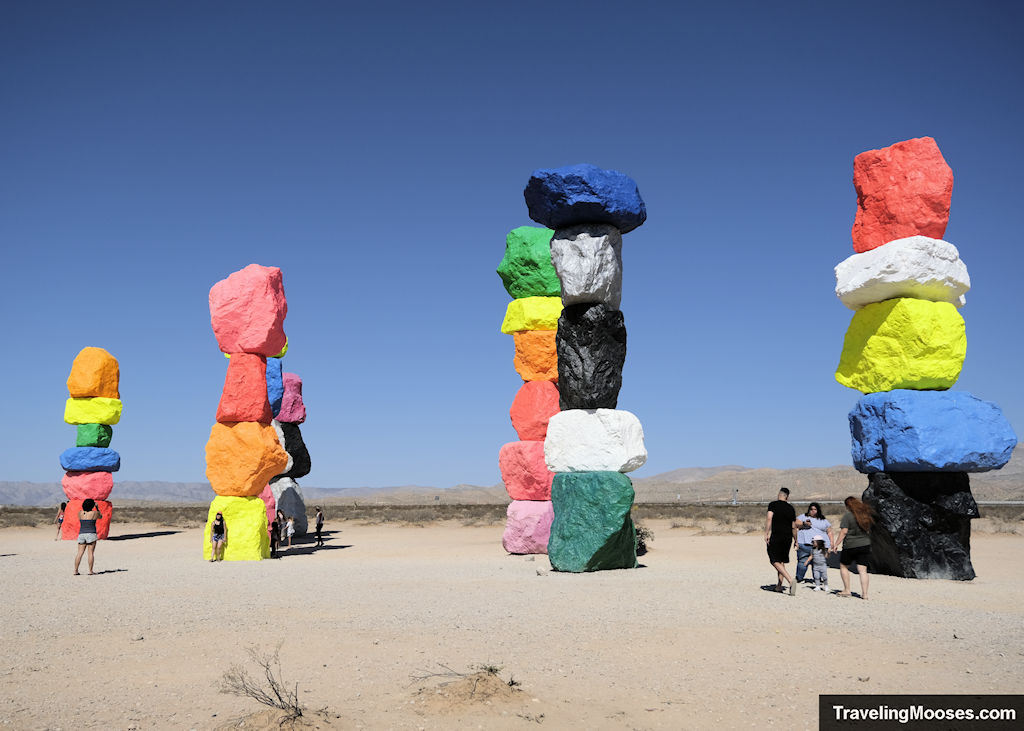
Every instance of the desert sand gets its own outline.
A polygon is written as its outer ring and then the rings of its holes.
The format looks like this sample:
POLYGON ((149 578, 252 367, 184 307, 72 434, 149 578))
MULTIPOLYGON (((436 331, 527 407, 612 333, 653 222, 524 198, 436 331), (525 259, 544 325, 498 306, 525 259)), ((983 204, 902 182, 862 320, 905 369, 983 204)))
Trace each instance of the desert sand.
MULTIPOLYGON (((246 648, 272 651, 279 644, 283 678, 298 687, 308 728, 485 729, 571 728, 610 729, 816 728, 818 693, 1019 693, 1024 679, 1024 588, 1021 581, 1024 538, 1014 535, 975 535, 972 552, 978 578, 972 582, 916 581, 873 575, 870 601, 837 598, 801 587, 796 598, 764 591, 772 576, 759 534, 705 536, 664 521, 647 521, 656 538, 638 570, 575 575, 552 572, 545 557, 508 556, 500 546, 502 525, 465 526, 450 522, 418 526, 331 524, 326 549, 297 546, 277 561, 211 564, 200 560, 201 530, 119 523, 97 550, 96 576, 72 576, 73 544, 54 541, 51 528, 11 528, 0 531, 0 565, 5 589, 0 660, 0 726, 19 729, 164 729, 277 728, 278 716, 251 700, 218 692, 222 676, 235 664, 254 670, 246 648)), ((838 571, 829 572, 832 588, 841 586, 838 571)))

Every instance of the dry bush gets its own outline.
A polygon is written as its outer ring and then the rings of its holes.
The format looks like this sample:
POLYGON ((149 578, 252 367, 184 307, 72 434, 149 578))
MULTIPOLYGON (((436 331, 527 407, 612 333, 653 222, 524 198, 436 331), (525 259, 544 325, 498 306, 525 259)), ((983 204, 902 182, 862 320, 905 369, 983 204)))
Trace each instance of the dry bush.
POLYGON ((261 704, 285 711, 284 721, 293 720, 303 716, 303 709, 298 696, 298 683, 292 691, 283 679, 279 657, 280 642, 272 653, 261 651, 252 646, 247 652, 263 676, 254 678, 242 665, 234 665, 221 677, 220 692, 250 698, 261 704))

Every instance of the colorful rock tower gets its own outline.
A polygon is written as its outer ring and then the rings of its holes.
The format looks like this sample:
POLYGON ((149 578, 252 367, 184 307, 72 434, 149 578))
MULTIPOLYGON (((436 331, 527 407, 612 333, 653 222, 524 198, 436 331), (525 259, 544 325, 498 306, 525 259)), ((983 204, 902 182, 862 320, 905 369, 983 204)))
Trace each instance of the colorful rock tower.
POLYGON ((626 331, 620 306, 622 273, 622 235, 643 224, 647 211, 634 181, 624 174, 587 165, 535 170, 523 193, 531 219, 554 230, 550 245, 552 263, 559 279, 563 309, 559 317, 555 337, 560 411, 549 418, 544 444, 544 458, 547 468, 556 473, 550 489, 554 516, 548 546, 549 559, 554 570, 576 572, 636 567, 635 532, 630 513, 635 494, 627 473, 640 467, 647 459, 640 422, 631 412, 616 409, 626 351, 626 331))
POLYGON ((948 222, 953 180, 952 172, 932 138, 924 137, 861 153, 854 160, 854 184, 859 198, 852 234, 855 254, 836 266, 836 295, 855 312, 846 336, 835 380, 864 394, 849 415, 854 466, 870 478, 863 499, 875 508, 877 518, 872 531, 872 572, 911 578, 974 579, 970 557, 970 520, 980 515, 970 489, 968 473, 1000 469, 1010 458, 1017 438, 998 406, 963 392, 947 391, 958 379, 966 352, 965 323, 959 312, 971 280, 955 246, 942 240, 948 222))
POLYGON ((76 540, 79 530, 78 514, 85 499, 93 499, 102 514, 97 523, 97 533, 99 540, 108 538, 112 511, 111 503, 107 500, 113 488, 112 473, 120 469, 120 455, 109 447, 112 437, 112 426, 119 422, 122 410, 119 389, 119 363, 107 350, 96 347, 86 347, 75 357, 67 383, 70 397, 65 404, 64 421, 77 427, 76 447, 65 450, 60 457, 61 466, 66 470, 62 483, 68 502, 61 530, 62 540, 76 540))
MULTIPOLYGON (((275 419, 273 423, 281 445, 288 455, 288 462, 284 471, 271 479, 269 487, 274 503, 286 516, 294 518, 295 535, 304 536, 308 529, 308 522, 303 494, 297 480, 311 472, 311 458, 302 437, 299 425, 305 421, 306 413, 302 393, 302 380, 294 373, 281 373, 279 360, 277 360, 277 372, 281 385, 281 394, 276 407, 272 406, 275 419)), ((270 382, 270 361, 268 361, 268 385, 270 382)))
POLYGON ((519 440, 505 444, 498 455, 501 475, 511 500, 507 510, 507 521, 502 543, 506 551, 515 554, 546 554, 552 518, 551 487, 554 474, 547 469, 544 460, 544 442, 550 417, 559 411, 558 377, 555 330, 562 307, 559 282, 551 261, 550 243, 553 232, 549 229, 524 226, 513 230, 507 235, 505 253, 497 271, 513 300, 508 305, 501 331, 513 336, 515 346, 514 367, 524 382, 517 393, 510 410, 510 418, 519 440))
POLYGON ((229 356, 225 384, 206 448, 207 478, 217 496, 212 502, 204 535, 203 554, 207 560, 212 556, 209 540, 211 524, 217 512, 223 513, 227 529, 227 542, 224 553, 224 560, 257 560, 270 557, 266 507, 259 496, 272 477, 286 470, 289 459, 272 424, 273 414, 268 396, 267 359, 282 356, 288 343, 282 326, 287 310, 280 269, 252 264, 213 285, 209 297, 212 327, 221 351, 229 356))

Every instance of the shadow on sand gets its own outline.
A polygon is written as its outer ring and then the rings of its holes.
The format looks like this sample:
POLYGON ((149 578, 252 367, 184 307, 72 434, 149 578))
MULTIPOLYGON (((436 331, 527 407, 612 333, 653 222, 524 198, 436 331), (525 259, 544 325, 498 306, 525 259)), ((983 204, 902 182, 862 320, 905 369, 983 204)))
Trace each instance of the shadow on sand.
POLYGON ((313 544, 296 545, 294 542, 291 548, 283 547, 278 551, 278 557, 283 557, 305 555, 313 554, 320 551, 339 550, 351 548, 352 544, 328 544, 318 547, 313 544))
POLYGON ((112 541, 119 541, 139 539, 163 536, 176 534, 182 532, 178 530, 168 530, 164 531, 154 531, 145 533, 129 534, 114 536, 110 536, 105 540, 112 541))

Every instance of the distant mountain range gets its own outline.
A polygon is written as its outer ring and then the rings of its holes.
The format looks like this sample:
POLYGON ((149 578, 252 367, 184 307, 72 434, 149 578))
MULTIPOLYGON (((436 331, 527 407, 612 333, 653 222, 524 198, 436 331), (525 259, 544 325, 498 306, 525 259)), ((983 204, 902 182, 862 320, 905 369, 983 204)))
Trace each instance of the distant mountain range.
MULTIPOLYGON (((849 466, 786 469, 756 468, 729 466, 682 468, 649 477, 633 479, 637 503, 729 501, 735 497, 738 502, 764 502, 774 498, 779 488, 788 486, 797 505, 812 500, 841 500, 848 495, 859 495, 866 486, 866 477, 849 466)), ((462 484, 447 488, 412 486, 373 488, 333 488, 301 487, 307 502, 417 504, 440 502, 452 504, 502 504, 510 501, 503 485, 481 486, 462 484)), ((144 482, 116 482, 112 496, 115 503, 138 503, 207 504, 214 495, 208 483, 144 482)), ((1024 501, 1024 445, 1016 449, 1012 459, 1002 470, 971 475, 972 491, 978 502, 1024 501)), ((0 482, 0 505, 35 506, 56 505, 65 499, 60 483, 0 482)))

